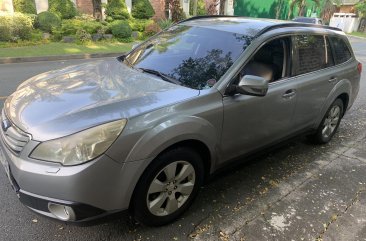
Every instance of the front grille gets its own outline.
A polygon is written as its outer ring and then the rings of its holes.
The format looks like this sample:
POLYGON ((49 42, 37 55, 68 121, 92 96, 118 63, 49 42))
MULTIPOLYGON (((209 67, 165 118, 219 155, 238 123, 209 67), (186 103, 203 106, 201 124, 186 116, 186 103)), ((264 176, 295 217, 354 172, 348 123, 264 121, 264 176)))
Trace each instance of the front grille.
POLYGON ((30 139, 29 135, 22 131, 10 122, 6 116, 4 111, 3 109, 1 116, 1 128, 0 130, 1 136, 3 140, 6 145, 13 153, 18 154, 23 150, 24 146, 28 143, 30 139))

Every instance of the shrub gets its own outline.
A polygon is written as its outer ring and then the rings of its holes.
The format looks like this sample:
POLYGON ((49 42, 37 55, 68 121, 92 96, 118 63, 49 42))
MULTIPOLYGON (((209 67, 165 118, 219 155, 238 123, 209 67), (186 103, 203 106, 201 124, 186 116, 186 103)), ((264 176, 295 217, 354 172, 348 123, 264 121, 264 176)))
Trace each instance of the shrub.
POLYGON ((78 30, 82 29, 86 31, 87 33, 92 34, 96 33, 101 29, 104 27, 102 23, 95 21, 90 21, 79 19, 70 19, 66 20, 63 20, 61 29, 62 35, 67 36, 76 34, 78 30))
POLYGON ((155 12, 149 0, 132 0, 132 9, 131 13, 134 18, 141 19, 149 19, 155 15, 155 12))
POLYGON ((111 32, 115 37, 120 38, 127 38, 131 37, 132 31, 132 30, 127 21, 119 20, 117 20, 109 24, 109 28, 111 32))
POLYGON ((19 39, 23 40, 27 40, 31 39, 32 35, 31 34, 33 28, 33 24, 32 19, 24 14, 20 13, 16 13, 13 15, 4 14, 0 15, 0 41, 8 41, 12 40, 15 41, 19 39))
POLYGON ((136 31, 143 32, 145 31, 146 26, 154 22, 152 21, 154 20, 139 19, 135 19, 131 18, 128 22, 132 30, 132 31, 136 31))
POLYGON ((43 40, 43 32, 39 30, 35 29, 37 30, 33 30, 31 33, 31 40, 35 42, 38 42, 43 40))
POLYGON ((14 11, 15 10, 17 12, 32 14, 36 14, 36 10, 35 1, 33 0, 13 0, 14 11))
POLYGON ((147 36, 151 36, 156 34, 157 33, 161 31, 161 29, 157 23, 154 22, 152 23, 147 26, 146 27, 144 34, 147 36))
POLYGON ((7 41, 11 40, 12 36, 12 34, 11 21, 10 21, 3 16, 0 16, 0 41, 7 41))
POLYGON ((106 6, 105 14, 107 15, 107 19, 108 21, 115 20, 126 20, 130 18, 129 12, 128 11, 124 0, 109 0, 107 5, 106 6))
POLYGON ((173 23, 172 20, 168 19, 162 19, 157 22, 157 23, 161 29, 166 29, 170 27, 170 25, 171 27, 173 23))
POLYGON ((59 17, 55 14, 51 12, 46 11, 44 12, 39 13, 36 20, 36 27, 46 32, 52 32, 52 31, 55 27, 56 29, 60 27, 61 23, 61 21, 59 17))
MULTIPOLYGON (((206 4, 204 0, 197 0, 197 10, 196 15, 207 15, 206 4)), ((190 8, 189 11, 190 15, 194 16, 193 15, 194 1, 195 0, 190 0, 190 6, 189 4, 190 8)))
POLYGON ((77 11, 75 6, 73 2, 70 0, 49 0, 49 11, 54 13, 58 15, 60 18, 65 19, 70 19, 76 16, 77 15, 77 11))
POLYGON ((86 31, 82 29, 79 29, 76 34, 76 39, 77 37, 78 42, 83 43, 90 42, 91 40, 91 34, 90 34, 86 31))

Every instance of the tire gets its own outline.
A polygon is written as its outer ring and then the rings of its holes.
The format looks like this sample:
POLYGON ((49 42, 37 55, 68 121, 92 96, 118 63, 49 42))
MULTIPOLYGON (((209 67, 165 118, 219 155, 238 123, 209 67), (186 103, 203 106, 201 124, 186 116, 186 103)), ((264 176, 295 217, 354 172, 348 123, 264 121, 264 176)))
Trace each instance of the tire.
POLYGON ((329 142, 332 138, 336 132, 339 126, 344 110, 344 105, 342 100, 340 99, 336 99, 332 104, 327 111, 320 124, 315 134, 311 136, 310 137, 310 138, 314 143, 319 144, 324 144, 329 142))
POLYGON ((199 154, 189 148, 183 147, 179 147, 165 152, 156 158, 148 167, 140 179, 135 189, 131 205, 132 213, 135 219, 142 224, 149 226, 161 226, 172 222, 178 218, 189 208, 197 194, 203 182, 204 172, 203 162, 199 154))

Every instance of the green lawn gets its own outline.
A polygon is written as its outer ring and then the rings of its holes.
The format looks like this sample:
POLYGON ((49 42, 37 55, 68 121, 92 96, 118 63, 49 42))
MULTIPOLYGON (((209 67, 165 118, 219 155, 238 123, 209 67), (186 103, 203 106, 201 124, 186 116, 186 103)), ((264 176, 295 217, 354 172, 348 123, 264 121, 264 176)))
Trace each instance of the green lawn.
POLYGON ((366 33, 360 32, 351 32, 353 33, 349 33, 349 35, 358 36, 358 37, 362 37, 366 38, 366 33))
POLYGON ((15 47, 8 47, 0 46, 0 58, 5 57, 24 57, 47 56, 60 55, 81 54, 104 53, 113 53, 124 52, 129 51, 132 47, 133 43, 106 42, 99 42, 85 45, 80 45, 73 43, 50 43, 31 46, 15 47))

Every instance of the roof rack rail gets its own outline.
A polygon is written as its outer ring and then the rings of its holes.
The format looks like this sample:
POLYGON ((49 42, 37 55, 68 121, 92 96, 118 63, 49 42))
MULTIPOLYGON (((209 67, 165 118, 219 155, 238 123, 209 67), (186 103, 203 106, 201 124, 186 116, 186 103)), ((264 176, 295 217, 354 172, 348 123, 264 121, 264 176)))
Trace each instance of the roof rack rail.
POLYGON ((287 22, 288 23, 284 23, 272 25, 266 27, 259 31, 254 37, 255 38, 256 38, 265 33, 272 30, 280 28, 291 27, 308 27, 324 29, 328 29, 338 31, 342 31, 341 29, 334 27, 333 27, 322 25, 311 24, 305 23, 287 22))
POLYGON ((183 20, 182 20, 177 23, 187 22, 193 20, 201 19, 212 18, 230 17, 233 18, 241 17, 243 16, 229 15, 199 15, 201 16, 196 16, 183 20))

